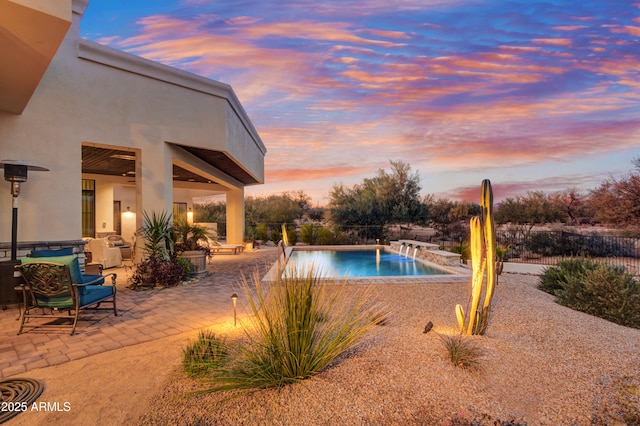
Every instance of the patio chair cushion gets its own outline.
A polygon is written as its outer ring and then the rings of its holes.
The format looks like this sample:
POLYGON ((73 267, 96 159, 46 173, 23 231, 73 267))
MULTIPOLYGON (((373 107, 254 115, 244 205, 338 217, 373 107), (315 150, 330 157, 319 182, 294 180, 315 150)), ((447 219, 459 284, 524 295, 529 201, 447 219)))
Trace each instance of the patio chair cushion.
POLYGON ((59 249, 50 249, 32 250, 29 257, 37 258, 48 257, 74 255, 72 246, 59 249))
POLYGON ((79 294, 79 302, 80 306, 84 306, 92 304, 102 300, 109 297, 113 296, 114 292, 114 287, 110 286, 92 285, 87 285, 78 289, 84 288, 85 290, 84 294, 79 294))
MULTIPOLYGON (((114 294, 112 286, 91 285, 78 287, 79 306, 87 306, 110 297, 114 294)), ((68 295, 52 296, 53 297, 39 296, 38 298, 40 306, 45 306, 51 308, 69 308, 70 305, 73 305, 73 300, 70 292, 68 295)))
POLYGON ((60 256, 42 257, 36 258, 24 257, 20 259, 22 264, 38 262, 50 262, 62 264, 68 267, 70 277, 73 283, 78 284, 82 284, 85 282, 82 276, 77 255, 72 255, 68 256, 60 256))
POLYGON ((104 284, 105 281, 104 276, 97 274, 82 274, 82 283, 86 284, 91 282, 92 284, 90 285, 100 285, 104 284))

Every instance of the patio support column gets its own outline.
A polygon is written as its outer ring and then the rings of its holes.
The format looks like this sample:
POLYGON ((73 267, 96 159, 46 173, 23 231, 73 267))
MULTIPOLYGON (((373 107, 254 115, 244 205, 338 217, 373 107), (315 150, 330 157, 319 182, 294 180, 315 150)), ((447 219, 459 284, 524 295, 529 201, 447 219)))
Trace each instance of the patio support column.
POLYGON ((238 188, 236 189, 230 189, 226 194, 226 223, 227 243, 234 244, 243 244, 245 221, 244 198, 244 188, 238 188))
POLYGON ((95 195, 96 197, 96 237, 102 237, 104 233, 112 233, 114 230, 113 213, 114 191, 112 182, 102 182, 96 181, 95 195))

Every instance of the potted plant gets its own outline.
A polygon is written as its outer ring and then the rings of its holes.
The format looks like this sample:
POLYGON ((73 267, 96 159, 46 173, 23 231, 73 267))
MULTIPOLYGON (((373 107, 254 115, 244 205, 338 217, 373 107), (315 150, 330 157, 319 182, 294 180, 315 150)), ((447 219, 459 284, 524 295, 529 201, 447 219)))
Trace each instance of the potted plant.
POLYGON ((175 219, 173 226, 173 231, 174 249, 179 256, 189 260, 192 266, 191 273, 192 276, 200 276, 206 274, 206 257, 211 256, 210 241, 215 241, 215 237, 212 236, 204 226, 190 223, 184 219, 175 219))
POLYGON ((243 237, 244 246, 244 250, 246 251, 250 251, 254 249, 256 245, 256 232, 254 228, 248 227, 245 232, 244 239, 243 237))

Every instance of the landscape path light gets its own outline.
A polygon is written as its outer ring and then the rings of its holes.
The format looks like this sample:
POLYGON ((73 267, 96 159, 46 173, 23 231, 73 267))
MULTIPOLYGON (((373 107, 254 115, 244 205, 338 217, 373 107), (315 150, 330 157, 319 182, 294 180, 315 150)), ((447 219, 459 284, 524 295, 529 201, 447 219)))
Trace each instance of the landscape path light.
POLYGON ((236 293, 233 293, 231 297, 231 298, 233 302, 233 310, 234 322, 234 326, 238 325, 237 324, 237 317, 236 313, 237 299, 238 297, 236 293))

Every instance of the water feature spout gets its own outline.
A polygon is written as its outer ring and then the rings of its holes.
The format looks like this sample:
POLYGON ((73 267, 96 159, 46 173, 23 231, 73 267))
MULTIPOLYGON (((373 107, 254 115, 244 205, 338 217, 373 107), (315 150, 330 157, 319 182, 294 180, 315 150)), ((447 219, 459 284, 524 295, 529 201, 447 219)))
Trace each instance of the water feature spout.
POLYGON ((414 249, 413 256, 413 260, 415 261, 417 250, 418 252, 419 246, 416 246, 414 249))

